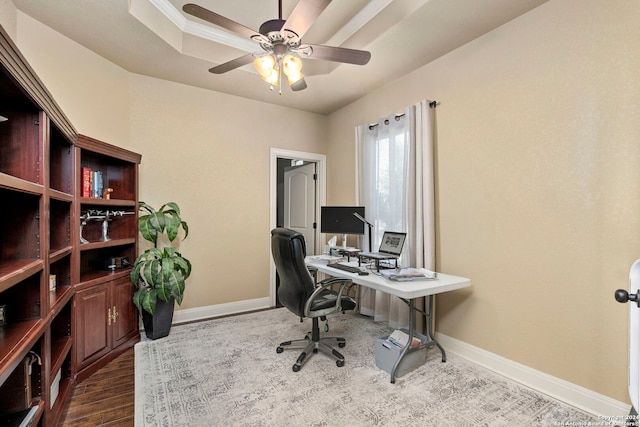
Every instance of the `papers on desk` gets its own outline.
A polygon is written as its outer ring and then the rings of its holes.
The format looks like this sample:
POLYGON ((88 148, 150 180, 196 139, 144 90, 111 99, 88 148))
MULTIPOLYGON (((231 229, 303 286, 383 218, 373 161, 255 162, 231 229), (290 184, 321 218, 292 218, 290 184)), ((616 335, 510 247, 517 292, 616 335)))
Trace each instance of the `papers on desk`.
POLYGON ((437 272, 430 271, 430 270, 414 268, 404 268, 399 270, 395 269, 381 270, 380 273, 389 280, 402 282, 409 281, 428 280, 432 280, 437 279, 437 272))
MULTIPOLYGON (((395 330, 391 335, 390 334, 382 345, 387 348, 391 348, 391 346, 395 346, 401 348, 405 347, 409 340, 409 335, 405 331, 399 330, 395 330)), ((423 343, 419 338, 413 336, 411 342, 411 347, 416 347, 423 343)))
POLYGON ((312 256, 308 256, 305 261, 312 264, 323 265, 327 265, 330 263, 335 263, 343 260, 343 258, 342 257, 326 255, 316 255, 312 256))

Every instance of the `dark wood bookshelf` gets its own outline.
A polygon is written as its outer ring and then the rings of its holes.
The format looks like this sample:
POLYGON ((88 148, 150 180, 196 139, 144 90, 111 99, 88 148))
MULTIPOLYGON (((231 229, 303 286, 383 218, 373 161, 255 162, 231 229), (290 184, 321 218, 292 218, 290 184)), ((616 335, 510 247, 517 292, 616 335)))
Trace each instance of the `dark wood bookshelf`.
POLYGON ((130 268, 115 271, 104 267, 112 257, 127 257, 133 264, 138 250, 138 168, 141 158, 139 154, 77 133, 67 118, 0 25, 0 201, 0 303, 4 314, 0 325, 0 415, 16 414, 33 407, 38 408, 32 426, 56 426, 60 423, 76 384, 139 341, 137 313, 131 299, 134 290, 129 278, 130 268), (101 172, 104 186, 113 189, 108 198, 82 198, 82 167, 101 172), (108 240, 104 241, 102 222, 92 220, 83 226, 83 235, 90 243, 81 243, 81 215, 88 210, 110 211, 112 215, 108 224, 108 240), (36 358, 30 369, 24 367, 36 358), (112 212, 129 212, 119 216, 112 212))

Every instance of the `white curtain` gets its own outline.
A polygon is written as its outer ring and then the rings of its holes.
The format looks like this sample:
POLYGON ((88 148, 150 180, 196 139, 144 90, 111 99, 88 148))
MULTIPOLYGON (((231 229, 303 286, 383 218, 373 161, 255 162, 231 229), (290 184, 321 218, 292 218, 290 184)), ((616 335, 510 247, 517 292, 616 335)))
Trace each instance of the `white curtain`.
MULTIPOLYGON (((356 128, 357 198, 359 204, 365 206, 366 219, 373 224, 371 250, 377 251, 384 231, 401 231, 407 233, 407 239, 399 262, 401 266, 422 267, 435 271, 434 166, 433 152, 435 125, 435 113, 429 100, 425 100, 406 108, 404 112, 380 119, 378 123, 361 125, 356 128)), ((409 316, 407 305, 397 298, 371 289, 363 289, 360 298, 360 313, 373 317, 375 321, 388 321, 390 326, 396 328, 408 326, 409 316)), ((361 247, 367 250, 369 246, 368 237, 365 233, 361 247)), ((416 307, 423 310, 427 305, 416 301, 416 307)), ((422 324, 422 316, 416 316, 418 327, 422 324)))

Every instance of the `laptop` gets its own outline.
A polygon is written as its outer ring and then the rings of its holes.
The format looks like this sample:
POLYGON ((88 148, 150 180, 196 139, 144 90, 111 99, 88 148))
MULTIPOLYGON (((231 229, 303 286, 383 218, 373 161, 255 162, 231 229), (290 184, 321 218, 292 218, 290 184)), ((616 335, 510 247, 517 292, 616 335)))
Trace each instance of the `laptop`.
POLYGON ((378 252, 362 252, 358 255, 374 259, 395 259, 399 257, 402 251, 406 238, 406 233, 398 232, 391 232, 385 231, 383 235, 381 243, 378 252))

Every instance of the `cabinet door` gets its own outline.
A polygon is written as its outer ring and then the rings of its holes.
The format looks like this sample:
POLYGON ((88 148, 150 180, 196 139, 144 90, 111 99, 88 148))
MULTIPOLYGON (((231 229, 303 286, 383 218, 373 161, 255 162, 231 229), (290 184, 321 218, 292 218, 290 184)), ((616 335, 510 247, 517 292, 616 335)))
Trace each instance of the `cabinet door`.
POLYGON ((82 291, 77 292, 75 296, 76 302, 76 356, 79 370, 106 354, 110 349, 110 338, 111 322, 108 316, 108 311, 111 312, 110 303, 109 286, 99 285, 82 291))
POLYGON ((112 313, 115 309, 116 316, 112 324, 113 342, 112 346, 115 348, 128 339, 138 331, 138 319, 137 310, 132 301, 134 290, 134 286, 131 282, 128 276, 113 282, 113 288, 112 292, 113 298, 113 302, 112 313))

